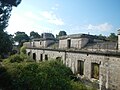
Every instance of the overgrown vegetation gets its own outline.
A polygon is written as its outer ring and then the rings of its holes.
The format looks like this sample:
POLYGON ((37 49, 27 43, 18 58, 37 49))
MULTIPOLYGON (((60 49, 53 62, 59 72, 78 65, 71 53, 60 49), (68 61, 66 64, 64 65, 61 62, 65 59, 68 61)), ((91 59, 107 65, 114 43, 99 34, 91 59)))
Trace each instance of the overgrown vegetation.
POLYGON ((87 90, 87 87, 84 85, 78 82, 73 82, 75 81, 71 80, 71 76, 73 76, 73 74, 70 68, 66 67, 62 62, 60 62, 53 60, 39 63, 33 62, 26 62, 24 58, 20 58, 22 57, 20 53, 20 55, 16 54, 3 61, 2 65, 0 67, 0 89, 7 90, 87 90))

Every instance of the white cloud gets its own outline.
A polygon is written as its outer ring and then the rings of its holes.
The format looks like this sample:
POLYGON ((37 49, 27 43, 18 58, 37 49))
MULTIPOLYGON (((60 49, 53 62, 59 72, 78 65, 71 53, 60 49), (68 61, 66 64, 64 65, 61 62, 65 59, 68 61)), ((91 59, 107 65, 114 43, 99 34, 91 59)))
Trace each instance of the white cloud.
POLYGON ((30 12, 26 12, 24 15, 28 18, 35 20, 39 20, 39 21, 43 20, 40 16, 40 15, 32 13, 34 12, 29 11, 30 12))
POLYGON ((104 31, 108 31, 112 29, 113 27, 111 24, 107 23, 102 23, 104 24, 94 25, 91 24, 83 26, 82 29, 89 30, 95 30, 104 31))
POLYGON ((33 31, 40 33, 47 32, 48 32, 49 28, 40 24, 37 22, 31 19, 21 15, 17 14, 12 14, 12 15, 9 21, 9 25, 6 29, 6 30, 9 34, 13 34, 18 31, 22 31, 28 34, 28 36, 30 32, 33 31))
POLYGON ((42 13, 41 11, 41 16, 46 19, 47 22, 50 23, 57 25, 64 25, 64 23, 62 19, 57 17, 56 14, 55 14, 52 12, 47 11, 43 11, 42 13))
POLYGON ((58 10, 58 8, 57 7, 53 7, 50 9, 54 10, 58 10))
POLYGON ((60 5, 56 3, 55 6, 57 7, 61 6, 60 5))
POLYGON ((34 18, 32 18, 32 14, 30 15, 29 13, 30 17, 26 16, 26 13, 25 15, 21 14, 23 15, 19 14, 13 13, 9 21, 9 25, 6 29, 6 30, 9 34, 13 34, 17 32, 17 31, 21 31, 24 32, 29 35, 30 32, 33 31, 38 32, 40 34, 44 32, 50 32, 54 34, 58 33, 58 30, 54 27, 49 27, 49 24, 47 27, 47 24, 39 23, 39 21, 36 21, 37 17, 36 20, 34 16, 34 18))
POLYGON ((58 10, 59 4, 54 4, 56 5, 51 8, 53 10, 58 10))

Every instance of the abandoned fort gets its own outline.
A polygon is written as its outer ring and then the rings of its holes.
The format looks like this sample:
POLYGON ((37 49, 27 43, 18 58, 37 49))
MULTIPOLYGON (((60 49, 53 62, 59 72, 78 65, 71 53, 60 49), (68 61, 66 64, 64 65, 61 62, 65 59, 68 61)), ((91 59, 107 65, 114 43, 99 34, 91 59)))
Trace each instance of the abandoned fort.
POLYGON ((81 78, 91 80, 89 81, 98 83, 98 88, 101 90, 109 90, 107 89, 114 90, 120 90, 120 32, 118 29, 118 42, 114 42, 106 41, 103 39, 101 39, 94 35, 84 34, 76 34, 63 36, 59 37, 59 39, 54 38, 54 35, 50 33, 44 33, 42 34, 42 38, 38 38, 34 39, 29 42, 25 42, 24 44, 27 48, 26 50, 28 55, 38 62, 55 59, 56 60, 61 60, 66 66, 70 67, 74 74, 81 78))

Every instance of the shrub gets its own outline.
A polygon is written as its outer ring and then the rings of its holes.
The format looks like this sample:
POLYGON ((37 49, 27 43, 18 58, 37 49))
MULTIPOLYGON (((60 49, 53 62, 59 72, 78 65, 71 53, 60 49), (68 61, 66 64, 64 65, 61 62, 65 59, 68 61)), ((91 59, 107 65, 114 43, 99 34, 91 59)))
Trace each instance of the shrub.
MULTIPOLYGON (((2 81, 2 85, 0 82, 0 89, 9 90, 87 90, 87 88, 83 84, 76 82, 70 80, 70 76, 73 75, 73 74, 70 68, 66 67, 65 65, 60 62, 54 61, 47 61, 45 62, 37 63, 33 62, 29 62, 15 63, 6 63, 4 68, 0 68, 0 81, 2 81)), ((16 57, 15 55, 14 57, 16 57)))
POLYGON ((0 89, 2 90, 6 90, 7 88, 10 84, 10 76, 6 69, 7 68, 5 68, 2 66, 0 66, 0 89))
MULTIPOLYGON (((10 90, 10 89, 15 90, 70 90, 72 88, 71 85, 70 79, 68 75, 68 73, 72 74, 70 70, 64 65, 60 63, 53 61, 47 61, 45 62, 37 63, 31 62, 33 63, 25 63, 27 62, 19 63, 12 63, 6 64, 7 66, 6 65, 7 72, 10 77, 9 76, 10 82, 10 83, 6 88, 10 90), (65 71, 69 70, 68 71, 68 72, 65 71)), ((8 81, 4 81, 4 83, 6 82, 8 81)))
POLYGON ((8 58, 8 59, 10 63, 19 62, 17 63, 23 62, 23 59, 20 55, 16 54, 11 56, 8 58))
POLYGON ((26 47, 24 46, 23 45, 20 49, 20 54, 26 54, 26 47))
POLYGON ((87 90, 87 87, 79 82, 76 82, 72 81, 71 80, 72 90, 87 90))

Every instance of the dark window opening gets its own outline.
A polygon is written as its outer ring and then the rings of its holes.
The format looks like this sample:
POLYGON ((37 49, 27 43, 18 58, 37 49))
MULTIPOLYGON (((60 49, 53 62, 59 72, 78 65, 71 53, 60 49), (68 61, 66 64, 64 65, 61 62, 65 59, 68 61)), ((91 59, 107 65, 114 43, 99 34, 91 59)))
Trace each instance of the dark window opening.
POLYGON ((37 54, 33 53, 33 59, 36 60, 36 55, 37 54))
POLYGON ((57 62, 58 61, 61 61, 61 57, 56 57, 57 62))
POLYGON ((91 78, 99 79, 99 64, 95 63, 92 63, 91 66, 91 78))
POLYGON ((42 44, 40 41, 40 46, 42 44))
POLYGON ((71 46, 71 40, 67 40, 67 47, 70 48, 71 46))
POLYGON ((33 42, 33 47, 35 47, 35 42, 33 42))
POLYGON ((30 52, 28 52, 28 56, 30 56, 30 52))
POLYGON ((84 61, 78 60, 78 72, 80 75, 84 75, 84 61))
POLYGON ((45 60, 48 60, 48 55, 45 55, 45 60))
POLYGON ((42 62, 43 58, 43 54, 40 54, 40 59, 42 62))

